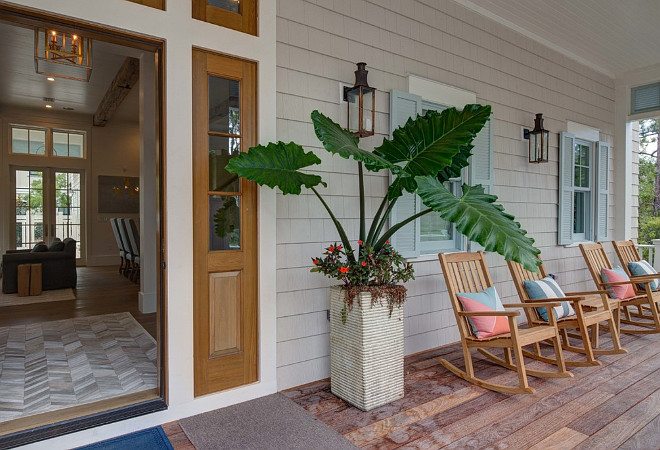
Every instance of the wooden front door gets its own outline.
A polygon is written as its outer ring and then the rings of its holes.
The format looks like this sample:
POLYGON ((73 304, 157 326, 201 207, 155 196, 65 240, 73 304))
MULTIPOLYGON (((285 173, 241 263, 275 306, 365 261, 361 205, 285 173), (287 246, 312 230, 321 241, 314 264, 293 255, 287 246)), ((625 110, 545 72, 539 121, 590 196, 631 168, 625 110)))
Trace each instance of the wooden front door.
POLYGON ((256 63, 197 50, 193 50, 193 174, 194 194, 194 326, 195 396, 206 394, 257 381, 257 328, 258 324, 257 253, 257 186, 226 172, 225 167, 229 160, 256 143, 256 63))

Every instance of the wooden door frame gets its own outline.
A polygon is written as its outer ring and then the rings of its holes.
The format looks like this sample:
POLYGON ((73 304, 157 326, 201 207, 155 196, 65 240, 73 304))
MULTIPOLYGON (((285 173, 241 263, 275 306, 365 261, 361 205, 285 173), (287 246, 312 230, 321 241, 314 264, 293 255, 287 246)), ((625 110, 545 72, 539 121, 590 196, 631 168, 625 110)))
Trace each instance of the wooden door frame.
POLYGON ((165 180, 166 176, 165 157, 166 153, 164 104, 165 100, 165 40, 146 36, 78 19, 3 3, 0 7, 0 20, 22 26, 35 27, 54 26, 65 32, 79 31, 91 38, 154 53, 156 66, 154 82, 157 103, 155 110, 156 134, 156 173, 158 216, 159 227, 156 231, 157 254, 157 305, 158 385, 156 389, 100 401, 87 405, 81 405, 64 410, 45 413, 11 421, 11 427, 6 427, 0 436, 0 448, 19 446, 160 411, 167 409, 168 396, 167 323, 167 277, 166 260, 167 256, 165 243, 167 238, 165 180))

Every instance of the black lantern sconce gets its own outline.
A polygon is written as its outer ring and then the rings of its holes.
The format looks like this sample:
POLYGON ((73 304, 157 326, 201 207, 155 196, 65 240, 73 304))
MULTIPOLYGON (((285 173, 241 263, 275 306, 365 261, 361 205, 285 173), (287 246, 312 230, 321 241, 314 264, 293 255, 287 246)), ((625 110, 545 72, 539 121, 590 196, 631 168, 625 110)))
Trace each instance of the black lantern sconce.
POLYGON ((356 64, 358 68, 355 72, 355 85, 352 87, 344 87, 344 99, 348 105, 348 130, 361 137, 365 137, 374 135, 375 110, 375 95, 376 89, 369 86, 367 80, 367 76, 366 63, 361 62, 356 64))
POLYGON ((529 140, 529 163, 535 163, 548 162, 549 148, 549 131, 543 128, 543 122, 542 113, 537 113, 536 115, 534 129, 530 131, 529 129, 524 129, 524 138, 529 140))

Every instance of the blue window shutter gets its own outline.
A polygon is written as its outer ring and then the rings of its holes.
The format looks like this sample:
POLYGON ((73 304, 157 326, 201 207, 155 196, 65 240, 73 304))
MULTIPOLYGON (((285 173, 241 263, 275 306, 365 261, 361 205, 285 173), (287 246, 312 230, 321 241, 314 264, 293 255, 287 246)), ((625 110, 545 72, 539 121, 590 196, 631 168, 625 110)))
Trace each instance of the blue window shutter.
POLYGON ((610 145, 605 142, 599 142, 597 151, 596 194, 596 217, 595 226, 596 230, 595 235, 597 241, 603 241, 608 240, 608 226, 609 204, 609 167, 610 145))
POLYGON ((573 243, 573 203, 574 199, 573 176, 574 167, 573 162, 574 143, 575 139, 574 135, 566 132, 562 132, 560 137, 559 156, 559 192, 558 203, 559 207, 558 222, 558 245, 565 245, 573 243))
MULTIPOLYGON (((479 184, 483 186, 486 193, 494 194, 494 176, 493 163, 494 159, 493 148, 493 138, 492 115, 490 120, 488 121, 472 142, 473 146, 472 155, 469 159, 468 174, 469 172, 469 184, 474 186, 479 184)), ((485 250, 481 245, 475 242, 470 242, 470 251, 476 252, 485 250)))
MULTIPOLYGON (((396 90, 390 91, 390 138, 395 129, 405 124, 410 117, 415 117, 422 113, 422 99, 420 96, 396 90)), ((420 220, 415 220, 398 231, 391 239, 393 247, 405 257, 413 257, 419 255, 419 244, 420 220)), ((420 202, 417 195, 404 192, 404 195, 397 200, 390 216, 389 222, 391 226, 411 216, 420 211, 420 202)), ((393 181, 390 173, 390 182, 393 181)))

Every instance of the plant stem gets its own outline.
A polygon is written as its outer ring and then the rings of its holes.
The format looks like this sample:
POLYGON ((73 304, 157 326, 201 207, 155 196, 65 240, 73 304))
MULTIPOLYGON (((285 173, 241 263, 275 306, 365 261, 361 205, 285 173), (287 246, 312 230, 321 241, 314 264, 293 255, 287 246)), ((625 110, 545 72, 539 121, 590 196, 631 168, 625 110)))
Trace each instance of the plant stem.
POLYGON ((360 211, 360 226, 359 239, 364 242, 365 240, 365 230, 366 226, 365 221, 366 221, 365 214, 365 195, 364 190, 363 167, 363 163, 359 161, 358 165, 359 185, 360 211))
POLYGON ((355 263, 355 259, 352 248, 349 241, 347 236, 340 222, 336 218, 330 208, 322 197, 314 187, 309 188, 314 192, 321 202, 329 214, 340 236, 340 238, 344 246, 347 257, 350 263, 355 263))
POLYGON ((385 195, 373 220, 366 240, 365 245, 367 248, 371 246, 373 239, 377 236, 374 236, 381 215, 387 204, 387 195, 385 195))
POLYGON ((433 211, 433 210, 429 208, 406 219, 398 223, 385 232, 379 241, 375 244, 374 249, 376 252, 382 248, 382 247, 391 236, 404 226, 418 218, 433 211))
MULTIPOLYGON (((385 213, 380 221, 372 238, 372 240, 376 240, 382 231, 392 211, 395 204, 398 199, 398 197, 390 201, 389 205, 385 213)), ((376 250, 380 250, 380 247, 377 249, 376 250)))

